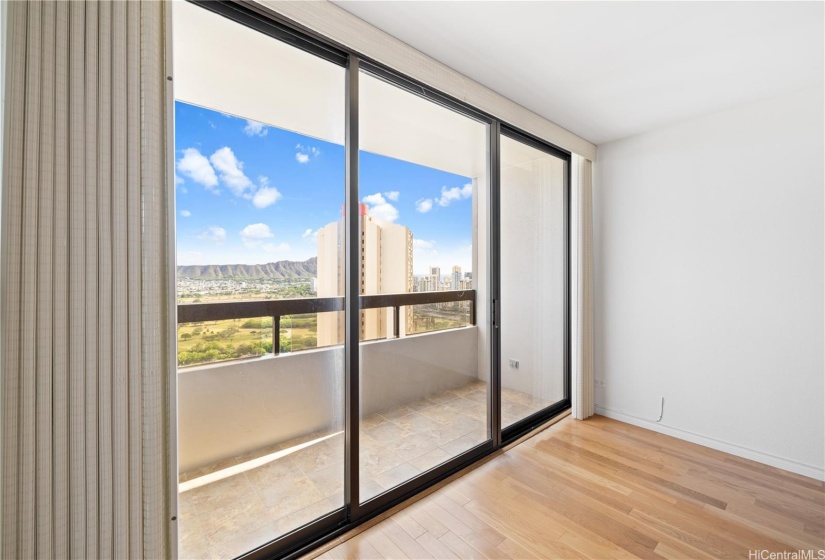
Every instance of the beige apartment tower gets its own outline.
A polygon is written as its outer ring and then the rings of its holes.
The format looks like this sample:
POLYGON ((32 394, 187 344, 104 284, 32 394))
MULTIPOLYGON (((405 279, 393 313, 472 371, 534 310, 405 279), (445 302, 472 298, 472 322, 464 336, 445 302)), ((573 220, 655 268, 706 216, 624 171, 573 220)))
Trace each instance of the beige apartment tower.
MULTIPOLYGON (((361 205, 361 293, 367 295, 413 292, 413 235, 407 227, 384 221, 369 215, 366 205, 361 205)), ((317 297, 340 296, 344 294, 344 250, 343 221, 338 221, 326 225, 318 231, 317 297)), ((362 311, 360 339, 365 340, 385 338, 393 334, 393 309, 371 309, 362 311)), ((318 315, 317 337, 318 347, 344 343, 344 322, 343 313, 323 313, 318 315)), ((403 306, 400 310, 401 336, 412 330, 412 312, 403 306)))

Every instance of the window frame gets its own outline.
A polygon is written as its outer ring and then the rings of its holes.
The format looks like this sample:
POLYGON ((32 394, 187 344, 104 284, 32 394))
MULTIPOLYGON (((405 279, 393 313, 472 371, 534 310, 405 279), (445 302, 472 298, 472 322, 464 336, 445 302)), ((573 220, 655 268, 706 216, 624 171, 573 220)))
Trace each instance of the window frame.
MULTIPOLYGON (((377 78, 480 122, 488 126, 487 156, 489 209, 485 218, 489 227, 476 235, 488 235, 489 265, 486 271, 489 288, 488 301, 476 303, 490 309, 490 367, 488 389, 488 440, 436 467, 413 478, 386 492, 361 503, 359 497, 359 466, 358 461, 360 409, 359 319, 360 271, 359 220, 346 219, 345 226, 346 277, 345 282, 345 445, 344 506, 238 557, 250 560, 270 558, 296 558, 369 520, 473 464, 556 417, 571 407, 570 325, 570 225, 571 153, 387 66, 299 24, 256 2, 244 0, 186 0, 196 5, 333 63, 346 69, 345 136, 346 217, 359 215, 358 175, 359 153, 358 107, 359 97, 359 75, 362 70, 377 78), (565 399, 501 430, 501 383, 500 338, 498 319, 500 295, 500 141, 501 135, 522 142, 565 161, 565 350, 565 399)), ((171 462, 171 480, 178 481, 177 460, 171 462)), ((170 142, 174 143, 173 129, 169 126, 170 142)), ((177 403, 177 392, 170 397, 177 403)))

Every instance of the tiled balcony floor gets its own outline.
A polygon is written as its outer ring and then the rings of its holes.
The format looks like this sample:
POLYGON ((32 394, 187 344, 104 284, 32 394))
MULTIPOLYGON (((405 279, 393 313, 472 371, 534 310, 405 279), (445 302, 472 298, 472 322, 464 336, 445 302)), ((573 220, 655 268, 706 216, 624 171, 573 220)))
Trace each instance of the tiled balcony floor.
MULTIPOLYGON (((180 492, 179 499, 180 558, 214 559, 233 558, 267 542, 343 505, 344 435, 339 430, 312 434, 183 474, 180 482, 191 485, 206 482, 208 476, 220 479, 180 492), (254 468, 248 468, 251 461, 277 452, 276 458, 254 468)), ((367 500, 487 440, 486 417, 487 384, 477 382, 363 418, 361 424, 361 499, 367 500)), ((550 404, 520 392, 504 389, 502 393, 502 422, 507 425, 550 404)))

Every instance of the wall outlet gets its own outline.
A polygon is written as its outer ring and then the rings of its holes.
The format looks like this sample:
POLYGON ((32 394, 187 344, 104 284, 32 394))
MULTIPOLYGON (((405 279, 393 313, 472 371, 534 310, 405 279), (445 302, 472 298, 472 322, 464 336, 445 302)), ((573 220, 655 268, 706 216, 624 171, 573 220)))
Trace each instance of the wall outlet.
POLYGON ((594 382, 596 387, 605 387, 606 385, 605 381, 601 379, 595 379, 594 382))
POLYGON ((515 359, 509 359, 509 366, 514 369, 518 369, 519 367, 519 360, 515 359))

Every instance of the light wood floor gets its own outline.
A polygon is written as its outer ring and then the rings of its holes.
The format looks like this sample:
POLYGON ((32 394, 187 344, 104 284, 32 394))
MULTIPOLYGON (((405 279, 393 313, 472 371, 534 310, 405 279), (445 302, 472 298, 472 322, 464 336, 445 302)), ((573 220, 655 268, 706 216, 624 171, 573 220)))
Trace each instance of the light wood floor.
POLYGON ((487 462, 400 511, 359 528, 315 552, 320 559, 412 559, 691 558, 749 558, 749 550, 789 551, 812 550, 814 560, 825 546, 825 485, 821 482, 598 416, 582 422, 567 418, 487 462))

